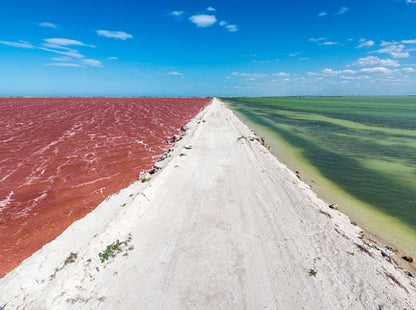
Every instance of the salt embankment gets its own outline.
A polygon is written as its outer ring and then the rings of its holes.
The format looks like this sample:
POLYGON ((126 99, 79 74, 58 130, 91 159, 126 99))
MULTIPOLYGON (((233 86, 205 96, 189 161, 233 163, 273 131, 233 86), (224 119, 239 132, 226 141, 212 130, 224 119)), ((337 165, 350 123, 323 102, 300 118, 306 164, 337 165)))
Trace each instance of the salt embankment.
POLYGON ((215 99, 188 125, 188 129, 160 170, 147 183, 137 182, 116 194, 109 197, 95 210, 69 227, 63 234, 26 260, 16 269, 0 280, 0 305, 6 304, 6 309, 268 309, 416 309, 416 282, 409 272, 395 265, 387 250, 377 248, 363 238, 360 227, 351 224, 347 217, 318 198, 313 191, 264 147, 260 139, 246 126, 219 100, 215 99))

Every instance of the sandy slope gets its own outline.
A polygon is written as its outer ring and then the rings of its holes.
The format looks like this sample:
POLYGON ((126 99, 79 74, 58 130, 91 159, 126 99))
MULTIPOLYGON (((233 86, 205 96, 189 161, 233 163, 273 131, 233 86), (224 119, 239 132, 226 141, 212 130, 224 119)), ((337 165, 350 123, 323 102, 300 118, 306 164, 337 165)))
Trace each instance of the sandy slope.
POLYGON ((359 236, 360 228, 350 224, 348 218, 317 198, 313 192, 290 171, 273 157, 254 137, 253 133, 234 116, 222 103, 215 99, 189 126, 186 136, 177 145, 169 163, 148 183, 137 183, 106 200, 93 212, 73 225, 53 242, 47 245, 0 281, 0 306, 7 303, 7 309, 237 309, 416 309, 416 281, 383 257, 380 251, 366 243, 359 236), (117 239, 124 241, 118 254, 101 264, 98 254, 117 239), (316 276, 311 275, 310 269, 317 271, 316 276))

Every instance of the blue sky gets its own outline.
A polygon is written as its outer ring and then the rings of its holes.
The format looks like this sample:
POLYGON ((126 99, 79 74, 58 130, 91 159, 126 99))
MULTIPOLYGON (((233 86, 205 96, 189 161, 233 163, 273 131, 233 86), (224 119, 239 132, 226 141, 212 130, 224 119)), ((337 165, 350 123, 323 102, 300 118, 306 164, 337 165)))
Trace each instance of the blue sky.
POLYGON ((416 94, 416 0, 368 0, 284 1, 276 0, 238 1, 234 0, 222 1, 160 1, 122 0, 118 1, 72 0, 35 1, 31 0, 1 0, 0 8, 0 96, 78 96, 221 96, 320 95, 403 95, 416 94))

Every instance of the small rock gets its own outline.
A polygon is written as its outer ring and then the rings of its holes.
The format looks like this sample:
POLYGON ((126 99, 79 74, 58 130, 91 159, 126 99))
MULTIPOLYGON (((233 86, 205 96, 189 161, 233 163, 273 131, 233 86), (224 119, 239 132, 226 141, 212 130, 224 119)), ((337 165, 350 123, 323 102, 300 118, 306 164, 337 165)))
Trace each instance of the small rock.
POLYGON ((353 226, 357 226, 357 223, 353 221, 350 221, 350 222, 353 226))
POLYGON ((176 134, 173 136, 173 140, 176 142, 179 141, 182 137, 180 135, 176 134))
POLYGON ((380 251, 382 255, 388 262, 392 263, 390 256, 386 253, 384 251, 380 250, 380 251))
POLYGON ((159 162, 155 162, 153 166, 154 169, 158 170, 162 169, 162 168, 164 165, 164 161, 157 161, 159 162))
POLYGON ((335 210, 338 210, 338 205, 336 204, 330 204, 328 207, 335 210))
POLYGON ((414 262, 413 261, 413 258, 409 256, 404 256, 401 258, 410 263, 414 262))
POLYGON ((386 244, 385 248, 388 254, 391 255, 395 254, 395 252, 393 248, 391 246, 387 245, 386 244))
POLYGON ((141 178, 141 182, 144 182, 142 183, 149 181, 151 178, 151 174, 149 173, 144 173, 141 178))
POLYGON ((297 179, 301 179, 300 173, 301 172, 297 171, 295 172, 297 177, 299 178, 297 179))

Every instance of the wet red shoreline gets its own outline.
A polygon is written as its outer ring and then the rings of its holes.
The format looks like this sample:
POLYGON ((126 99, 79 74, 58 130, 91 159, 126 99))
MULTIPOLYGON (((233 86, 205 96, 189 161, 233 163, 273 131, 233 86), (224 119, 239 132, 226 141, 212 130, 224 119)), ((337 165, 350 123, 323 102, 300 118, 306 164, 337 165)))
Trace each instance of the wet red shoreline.
POLYGON ((74 221, 81 218, 91 211, 108 195, 118 191, 137 179, 140 171, 150 169, 154 160, 169 146, 164 142, 176 133, 209 102, 211 98, 0 98, 0 183, 0 277, 2 277, 45 244, 55 238, 74 221))

